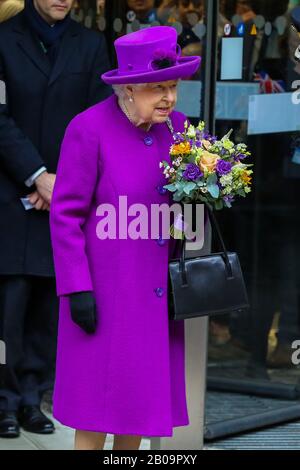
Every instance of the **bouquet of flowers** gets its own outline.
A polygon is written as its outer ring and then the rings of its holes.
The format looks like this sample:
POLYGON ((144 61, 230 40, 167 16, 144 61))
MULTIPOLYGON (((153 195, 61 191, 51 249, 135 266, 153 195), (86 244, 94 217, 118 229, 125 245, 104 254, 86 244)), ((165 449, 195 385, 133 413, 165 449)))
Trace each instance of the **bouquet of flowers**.
POLYGON ((226 207, 230 208, 237 197, 244 197, 251 192, 251 184, 253 171, 249 168, 253 166, 244 162, 251 154, 244 143, 236 144, 230 140, 232 130, 220 140, 205 131, 205 124, 202 120, 197 127, 191 125, 186 121, 184 127, 184 132, 174 134, 174 143, 170 149, 170 156, 171 164, 166 161, 159 163, 168 182, 164 187, 173 194, 173 201, 187 203, 207 203, 212 209, 220 210, 226 207))

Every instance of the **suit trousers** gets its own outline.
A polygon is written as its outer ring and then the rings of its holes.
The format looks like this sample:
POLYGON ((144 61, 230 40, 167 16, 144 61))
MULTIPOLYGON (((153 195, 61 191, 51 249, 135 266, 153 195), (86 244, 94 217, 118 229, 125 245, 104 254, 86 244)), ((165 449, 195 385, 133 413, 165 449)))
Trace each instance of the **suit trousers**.
POLYGON ((56 293, 55 278, 24 275, 0 275, 0 339, 5 342, 6 354, 5 364, 0 367, 0 410, 12 410, 17 411, 20 406, 29 405, 40 405, 43 393, 53 387, 54 380, 58 313, 58 299, 56 293))

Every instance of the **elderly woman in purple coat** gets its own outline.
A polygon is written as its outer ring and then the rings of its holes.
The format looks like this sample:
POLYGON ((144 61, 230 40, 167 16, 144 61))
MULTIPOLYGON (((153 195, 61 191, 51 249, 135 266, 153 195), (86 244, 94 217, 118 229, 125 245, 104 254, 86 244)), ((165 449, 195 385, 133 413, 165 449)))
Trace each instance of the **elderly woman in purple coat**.
POLYGON ((103 449, 106 433, 114 434, 114 449, 138 449, 143 436, 173 436, 173 427, 189 425, 185 385, 184 354, 184 322, 170 320, 168 316, 168 263, 172 244, 169 239, 159 236, 154 238, 143 230, 136 236, 146 210, 150 221, 152 207, 171 203, 169 195, 163 186, 167 183, 158 163, 168 159, 173 137, 167 122, 169 117, 175 132, 183 131, 186 118, 182 113, 174 111, 178 79, 195 73, 200 63, 200 57, 181 57, 177 45, 177 34, 175 28, 159 26, 132 33, 117 39, 115 43, 119 68, 102 75, 102 79, 113 86, 115 93, 104 101, 79 114, 70 122, 64 137, 50 213, 51 229, 58 293, 60 304, 56 376, 53 404, 53 415, 62 423, 75 429, 75 449, 103 449))

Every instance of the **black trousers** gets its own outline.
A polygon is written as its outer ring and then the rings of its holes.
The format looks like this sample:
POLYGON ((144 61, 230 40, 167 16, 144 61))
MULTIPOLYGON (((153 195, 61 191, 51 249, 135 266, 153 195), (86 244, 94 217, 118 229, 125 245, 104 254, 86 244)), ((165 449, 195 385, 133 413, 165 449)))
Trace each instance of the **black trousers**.
POLYGON ((46 277, 13 275, 7 276, 0 275, 0 340, 5 341, 6 351, 6 365, 1 365, 0 374, 0 410, 17 410, 22 405, 39 405, 44 392, 53 387, 54 380, 58 311, 58 300, 56 294, 55 279, 46 277))

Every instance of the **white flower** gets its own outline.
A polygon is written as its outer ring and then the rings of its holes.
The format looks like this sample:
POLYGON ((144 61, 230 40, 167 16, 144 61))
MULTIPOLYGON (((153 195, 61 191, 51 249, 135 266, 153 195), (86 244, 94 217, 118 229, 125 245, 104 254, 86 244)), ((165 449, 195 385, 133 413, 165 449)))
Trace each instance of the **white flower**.
POLYGON ((163 168, 164 166, 164 165, 161 161, 159 164, 159 168, 163 168))
POLYGON ((230 174, 226 175, 225 175, 220 178, 220 182, 224 187, 229 185, 230 186, 233 182, 233 176, 230 174))
POLYGON ((223 189, 223 194, 225 195, 229 195, 233 192, 233 188, 231 185, 226 187, 223 189))
POLYGON ((188 137, 192 139, 196 137, 196 131, 195 127, 191 125, 188 129, 187 136, 188 134, 188 137))
POLYGON ((237 145, 237 150, 242 152, 247 150, 247 146, 245 144, 241 143, 237 145))

